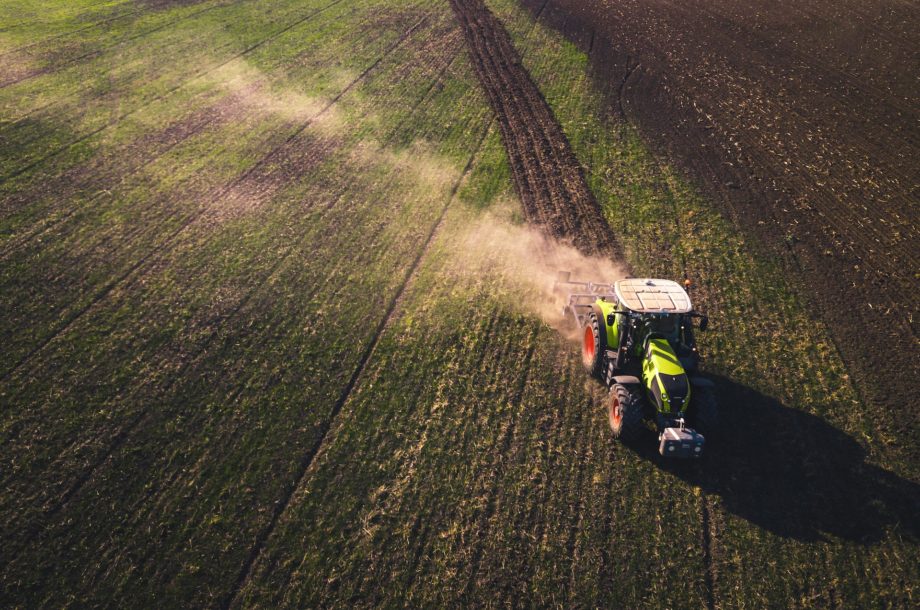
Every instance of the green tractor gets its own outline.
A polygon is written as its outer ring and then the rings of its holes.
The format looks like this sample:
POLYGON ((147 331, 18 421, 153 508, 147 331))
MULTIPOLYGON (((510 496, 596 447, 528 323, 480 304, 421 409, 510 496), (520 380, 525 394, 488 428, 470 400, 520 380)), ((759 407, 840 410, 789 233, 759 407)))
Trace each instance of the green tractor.
POLYGON ((694 311, 687 291, 678 283, 665 279, 634 278, 608 283, 570 281, 568 273, 563 273, 553 288, 565 296, 562 314, 569 323, 577 325, 581 339, 583 364, 590 375, 605 383, 609 390, 608 403, 609 423, 615 437, 627 441, 635 439, 644 427, 643 420, 647 413, 657 426, 660 453, 667 457, 701 457, 705 444, 705 435, 713 435, 718 425, 718 413, 713 383, 698 374, 699 357, 694 336, 694 320, 699 319, 698 328, 704 331, 709 323, 707 317, 694 311))

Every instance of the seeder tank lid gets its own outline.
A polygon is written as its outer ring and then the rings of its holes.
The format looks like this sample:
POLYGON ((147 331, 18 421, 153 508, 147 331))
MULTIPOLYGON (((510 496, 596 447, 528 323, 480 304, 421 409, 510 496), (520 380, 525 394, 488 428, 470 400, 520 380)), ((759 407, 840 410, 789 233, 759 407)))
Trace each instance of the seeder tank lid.
POLYGON ((635 278, 615 282, 615 293, 620 302, 627 308, 638 313, 685 313, 690 312, 692 308, 690 298, 684 289, 676 282, 664 279, 635 278))

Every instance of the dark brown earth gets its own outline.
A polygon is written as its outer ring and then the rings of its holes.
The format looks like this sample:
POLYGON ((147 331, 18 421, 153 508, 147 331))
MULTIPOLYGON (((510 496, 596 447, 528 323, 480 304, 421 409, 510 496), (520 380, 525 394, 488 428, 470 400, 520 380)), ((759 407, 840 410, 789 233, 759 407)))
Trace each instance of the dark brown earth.
POLYGON ((600 84, 610 92, 611 110, 637 125, 656 148, 672 157, 766 254, 778 258, 829 329, 867 408, 874 409, 893 442, 911 451, 909 439, 917 421, 915 400, 920 394, 917 360, 920 317, 916 295, 920 285, 920 216, 917 206, 920 182, 920 88, 916 82, 920 67, 920 7, 898 1, 685 0, 677 3, 667 0, 522 0, 542 21, 555 27, 590 54, 600 84))
POLYGON ((593 254, 615 255, 619 249, 586 182, 580 166, 565 135, 540 92, 524 68, 506 30, 480 0, 450 0, 462 28, 474 68, 495 113, 507 153, 514 183, 528 221, 541 227, 555 237, 570 241, 583 252, 593 254))

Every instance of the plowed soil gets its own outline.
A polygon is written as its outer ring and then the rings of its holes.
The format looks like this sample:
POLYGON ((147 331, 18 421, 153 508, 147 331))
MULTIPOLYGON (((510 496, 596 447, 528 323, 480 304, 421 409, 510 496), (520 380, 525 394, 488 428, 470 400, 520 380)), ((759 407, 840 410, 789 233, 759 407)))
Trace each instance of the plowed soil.
POLYGON ((529 222, 544 227, 551 236, 571 241, 584 253, 613 255, 619 250, 587 184, 569 143, 548 105, 524 68, 505 29, 480 0, 451 0, 451 4, 462 27, 474 68, 496 115, 511 167, 513 180, 529 222))
POLYGON ((915 374, 919 317, 916 296, 920 263, 920 214, 918 210, 918 60, 920 11, 916 5, 898 2, 718 0, 625 0, 614 3, 586 0, 523 0, 532 11, 590 53, 600 82, 609 89, 612 110, 638 125, 649 140, 671 155, 754 241, 782 260, 829 329, 868 406, 879 411, 895 436, 903 436, 899 426, 916 421, 915 408, 907 398, 920 395, 920 378, 915 374))

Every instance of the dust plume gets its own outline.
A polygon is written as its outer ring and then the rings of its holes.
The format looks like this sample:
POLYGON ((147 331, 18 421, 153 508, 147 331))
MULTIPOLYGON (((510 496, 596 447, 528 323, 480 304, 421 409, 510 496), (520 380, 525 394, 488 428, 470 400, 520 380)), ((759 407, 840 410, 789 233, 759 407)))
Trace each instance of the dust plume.
POLYGON ((459 177, 459 171, 448 161, 437 154, 430 143, 423 140, 416 140, 403 149, 394 150, 375 140, 365 140, 356 144, 351 155, 352 161, 359 167, 381 166, 389 168, 415 189, 429 194, 436 193, 446 193, 459 177))
MULTIPOLYGON (((272 82, 268 76, 244 60, 237 59, 221 67, 206 78, 207 85, 220 89, 228 93, 235 102, 250 112, 263 115, 276 115, 290 122, 299 123, 309 120, 311 129, 330 132, 325 135, 331 135, 341 127, 343 122, 336 112, 335 108, 329 105, 329 101, 320 97, 310 96, 287 87, 282 87, 272 82)), ((332 91, 341 90, 354 77, 344 71, 336 76, 332 91)))
MULTIPOLYGON (((559 278, 560 272, 570 272, 572 280, 584 281, 611 282, 627 277, 626 270, 609 259, 585 256, 571 245, 560 242, 548 236, 537 227, 515 222, 512 212, 500 209, 496 212, 488 212, 473 223, 459 241, 459 249, 453 256, 471 273, 480 273, 500 276, 503 285, 507 285, 515 306, 523 307, 566 336, 577 334, 566 322, 562 315, 563 296, 554 290, 554 284, 559 278)), ((501 207, 512 209, 510 205, 501 207)))

